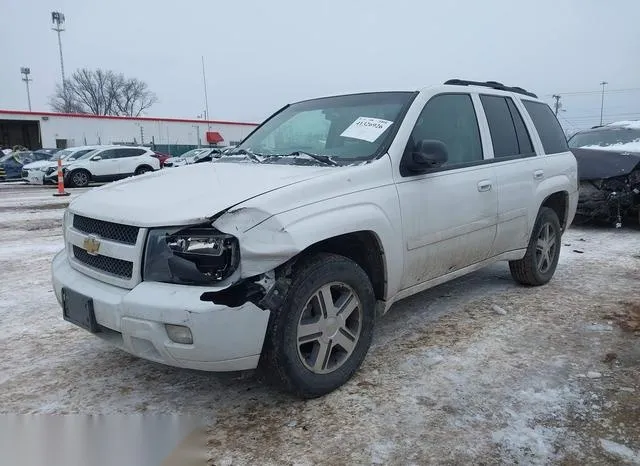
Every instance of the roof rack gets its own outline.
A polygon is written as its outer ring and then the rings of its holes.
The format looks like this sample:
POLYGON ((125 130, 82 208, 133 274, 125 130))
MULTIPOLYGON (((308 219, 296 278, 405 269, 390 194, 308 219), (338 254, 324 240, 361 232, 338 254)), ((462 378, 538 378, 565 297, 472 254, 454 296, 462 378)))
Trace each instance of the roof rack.
POLYGON ((529 92, 524 89, 520 87, 510 87, 496 81, 488 81, 484 82, 464 80, 458 79, 451 79, 443 83, 446 85, 474 86, 479 86, 486 87, 498 90, 517 93, 529 96, 534 98, 538 98, 536 94, 529 92))

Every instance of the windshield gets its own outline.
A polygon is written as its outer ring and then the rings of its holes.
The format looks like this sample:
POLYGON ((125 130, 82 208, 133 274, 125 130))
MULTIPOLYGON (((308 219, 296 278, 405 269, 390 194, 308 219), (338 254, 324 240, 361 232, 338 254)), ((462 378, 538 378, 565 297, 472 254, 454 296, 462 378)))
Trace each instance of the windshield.
POLYGON ((568 142, 569 147, 574 148, 591 148, 615 150, 619 150, 640 151, 640 130, 632 129, 604 129, 575 134, 568 142))
POLYGON ((58 158, 63 159, 67 158, 69 155, 73 153, 73 151, 66 149, 68 150, 62 150, 54 154, 54 155, 52 158, 52 159, 57 160, 58 158))
POLYGON ((332 160, 347 162, 357 160, 366 160, 374 157, 383 146, 386 138, 400 122, 403 110, 416 94, 409 92, 387 92, 350 95, 324 98, 296 103, 289 106, 262 125, 231 153, 246 151, 262 156, 287 155, 304 152, 322 156, 329 156, 332 160))
POLYGON ((95 155, 101 149, 95 149, 94 150, 90 150, 90 151, 85 153, 85 154, 78 157, 74 157, 76 161, 77 160, 80 160, 87 159, 95 155))
POLYGON ((8 160, 14 156, 14 153, 11 152, 7 154, 0 157, 0 162, 4 162, 8 160))
POLYGON ((201 149, 193 149, 184 153, 185 154, 180 155, 179 158, 195 158, 195 157, 208 151, 210 149, 205 149, 199 148, 201 149))

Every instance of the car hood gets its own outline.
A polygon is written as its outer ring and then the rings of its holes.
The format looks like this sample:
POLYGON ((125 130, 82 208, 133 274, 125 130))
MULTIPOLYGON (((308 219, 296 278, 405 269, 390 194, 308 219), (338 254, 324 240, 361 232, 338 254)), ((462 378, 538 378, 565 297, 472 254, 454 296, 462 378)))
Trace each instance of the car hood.
POLYGON ((640 168, 640 153, 621 152, 606 150, 586 149, 575 148, 570 149, 576 158, 578 166, 578 173, 580 181, 604 179, 627 175, 637 168, 640 168))
POLYGON ((256 196, 335 171, 339 167, 330 167, 243 163, 212 163, 189 165, 180 170, 162 170, 133 177, 92 189, 72 201, 69 207, 71 212, 107 221, 122 223, 143 227, 185 225, 201 222, 226 209, 256 196))
POLYGON ((27 170, 36 169, 49 166, 53 163, 49 161, 44 160, 46 161, 38 161, 27 164, 23 166, 23 169, 27 170))

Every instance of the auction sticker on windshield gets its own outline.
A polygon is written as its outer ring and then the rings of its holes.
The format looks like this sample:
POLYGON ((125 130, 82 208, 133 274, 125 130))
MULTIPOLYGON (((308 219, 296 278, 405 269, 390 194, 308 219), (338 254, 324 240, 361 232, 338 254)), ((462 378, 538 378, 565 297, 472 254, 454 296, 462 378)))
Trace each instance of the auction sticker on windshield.
POLYGON ((359 117, 347 128, 341 133, 341 137, 346 137, 363 140, 370 142, 374 142, 389 126, 393 124, 393 121, 368 117, 359 117))

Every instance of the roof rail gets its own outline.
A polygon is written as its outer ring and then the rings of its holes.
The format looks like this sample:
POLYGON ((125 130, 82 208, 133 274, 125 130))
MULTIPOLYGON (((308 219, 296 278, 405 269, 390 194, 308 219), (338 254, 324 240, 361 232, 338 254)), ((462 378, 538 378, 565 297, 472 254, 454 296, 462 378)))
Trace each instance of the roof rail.
POLYGON ((446 85, 474 86, 479 86, 486 87, 498 90, 517 93, 529 96, 534 98, 538 98, 536 94, 529 92, 524 89, 520 87, 510 87, 496 81, 489 81, 483 82, 466 80, 456 79, 451 79, 443 83, 446 85))

